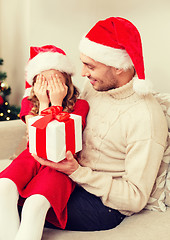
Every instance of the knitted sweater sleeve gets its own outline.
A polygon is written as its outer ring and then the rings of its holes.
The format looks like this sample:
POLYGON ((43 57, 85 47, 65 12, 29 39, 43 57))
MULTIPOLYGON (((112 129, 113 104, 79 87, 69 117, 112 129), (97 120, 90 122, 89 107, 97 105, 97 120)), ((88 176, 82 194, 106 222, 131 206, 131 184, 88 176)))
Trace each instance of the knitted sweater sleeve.
POLYGON ((146 140, 144 141, 136 142, 128 146, 127 154, 125 162, 126 166, 126 171, 123 177, 113 177, 104 173, 104 172, 95 171, 88 167, 84 167, 80 166, 70 177, 71 179, 79 184, 88 191, 100 197, 105 205, 113 208, 118 210, 127 215, 131 212, 138 212, 143 209, 147 202, 153 186, 160 164, 164 151, 164 147, 152 140, 146 140))

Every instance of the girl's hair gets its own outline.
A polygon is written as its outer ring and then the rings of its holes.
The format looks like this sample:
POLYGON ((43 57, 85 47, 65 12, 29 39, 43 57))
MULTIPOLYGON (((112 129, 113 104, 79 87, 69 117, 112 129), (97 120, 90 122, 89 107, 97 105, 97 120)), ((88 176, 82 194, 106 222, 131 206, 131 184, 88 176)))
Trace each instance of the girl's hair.
MULTIPOLYGON (((62 107, 63 107, 63 111, 68 112, 72 112, 74 107, 74 105, 79 95, 79 93, 78 89, 74 86, 72 82, 71 75, 68 74, 64 72, 62 72, 66 80, 66 84, 68 88, 67 94, 63 100, 62 107)), ((30 100, 33 105, 33 106, 30 112, 31 113, 34 115, 38 115, 39 111, 39 101, 34 92, 34 88, 32 87, 31 93, 29 98, 28 96, 28 100, 30 100)), ((36 75, 33 80, 33 87, 36 80, 36 75)))

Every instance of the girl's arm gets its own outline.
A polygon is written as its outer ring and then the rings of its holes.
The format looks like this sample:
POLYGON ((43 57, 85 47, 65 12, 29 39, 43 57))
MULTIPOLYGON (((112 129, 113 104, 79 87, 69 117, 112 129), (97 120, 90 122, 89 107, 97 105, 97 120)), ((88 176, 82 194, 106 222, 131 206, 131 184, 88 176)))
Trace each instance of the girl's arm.
POLYGON ((26 117, 27 115, 31 115, 30 112, 33 106, 30 100, 28 100, 28 97, 26 97, 22 99, 21 103, 20 118, 25 124, 26 122, 26 117))
POLYGON ((20 118, 25 124, 26 122, 27 128, 26 132, 28 137, 28 126, 27 122, 28 124, 28 119, 31 117, 33 117, 32 113, 31 115, 30 112, 32 108, 32 103, 26 98, 28 97, 26 97, 22 99, 21 104, 20 118))
POLYGON ((75 114, 82 116, 82 125, 83 129, 85 128, 86 124, 86 119, 89 109, 89 105, 87 101, 82 99, 78 99, 75 105, 74 110, 72 113, 75 114))

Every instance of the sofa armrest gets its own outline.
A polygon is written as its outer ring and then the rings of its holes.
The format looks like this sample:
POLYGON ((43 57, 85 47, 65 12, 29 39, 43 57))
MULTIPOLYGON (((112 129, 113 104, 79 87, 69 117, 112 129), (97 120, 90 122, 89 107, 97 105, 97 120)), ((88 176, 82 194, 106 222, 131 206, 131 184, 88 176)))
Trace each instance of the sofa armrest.
POLYGON ((22 137, 25 135, 26 131, 26 126, 20 119, 18 120, 4 121, 0 122, 0 159, 8 159, 15 151, 18 145, 21 141, 22 137))

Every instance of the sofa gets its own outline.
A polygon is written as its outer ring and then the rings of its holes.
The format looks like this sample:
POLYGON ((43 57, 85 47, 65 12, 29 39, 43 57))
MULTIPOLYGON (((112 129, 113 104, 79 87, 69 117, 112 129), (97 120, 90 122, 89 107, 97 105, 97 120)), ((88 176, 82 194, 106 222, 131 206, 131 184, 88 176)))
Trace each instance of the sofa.
MULTIPOLYGON (((59 240, 57 239, 65 240, 86 240, 84 239, 93 240, 108 240, 112 239, 121 240, 170 240, 170 190, 167 184, 170 184, 170 142, 168 139, 167 146, 165 155, 165 159, 161 164, 157 179, 151 196, 145 209, 138 213, 124 219, 124 220, 120 225, 113 229, 105 231, 84 232, 76 231, 57 230, 55 229, 44 228, 42 240, 59 240)), ((26 127, 24 123, 20 120, 14 120, 10 121, 4 121, 0 122, 0 171, 10 164, 12 160, 18 155, 25 146, 26 142, 26 127)), ((170 114, 170 108, 167 108, 166 109, 166 114, 169 110, 168 117, 170 114)), ((170 97, 169 100, 168 107, 170 106, 170 97)), ((160 101, 164 102, 163 97, 160 101)))

